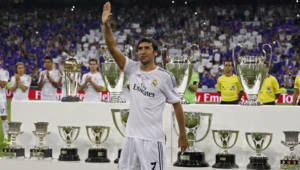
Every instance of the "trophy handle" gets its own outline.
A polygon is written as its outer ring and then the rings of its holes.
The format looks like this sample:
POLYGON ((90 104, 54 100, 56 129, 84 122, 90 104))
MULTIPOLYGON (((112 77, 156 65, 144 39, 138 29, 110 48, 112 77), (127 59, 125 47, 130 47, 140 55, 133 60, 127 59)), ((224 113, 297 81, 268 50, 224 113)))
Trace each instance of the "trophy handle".
POLYGON ((219 145, 219 144, 216 140, 215 134, 217 133, 217 130, 212 130, 213 139, 216 145, 221 148, 224 149, 225 149, 223 146, 219 145))
POLYGON ((238 63, 236 63, 237 57, 236 59, 235 53, 236 47, 240 47, 242 50, 243 46, 241 44, 237 44, 237 46, 232 49, 232 55, 233 65, 237 75, 239 75, 238 69, 237 66, 238 63))
POLYGON ((231 131, 231 132, 236 134, 235 139, 232 145, 227 148, 228 149, 233 148, 231 147, 235 146, 236 143, 238 138, 239 132, 240 131, 231 131))
POLYGON ((245 133, 247 143, 250 147, 251 148, 255 151, 256 151, 256 148, 255 148, 250 144, 248 136, 250 136, 252 134, 248 132, 245 133))
POLYGON ((231 133, 235 133, 236 135, 235 134, 235 139, 232 145, 227 147, 228 148, 225 148, 217 143, 215 135, 216 132, 217 134, 218 130, 212 130, 213 138, 213 139, 217 146, 218 146, 223 149, 229 149, 233 147, 233 145, 234 147, 236 143, 238 138, 239 132, 240 131, 228 131, 231 133))
POLYGON ((272 139, 272 135, 273 137, 272 133, 268 133, 266 134, 270 136, 270 139, 268 143, 265 148, 262 148, 261 151, 263 151, 267 149, 271 143, 272 139))
MULTIPOLYGON (((269 44, 263 44, 262 49, 264 56, 264 60, 268 59, 267 58, 268 53, 266 49, 268 48, 269 49, 270 58, 268 62, 268 68, 267 66, 268 70, 269 70, 271 66, 272 60, 272 46, 269 44), (267 48, 265 48, 266 46, 267 48)), ((265 78, 268 73, 267 71, 265 74, 265 78)))
POLYGON ((121 135, 121 136, 125 137, 125 136, 122 131, 121 131, 119 126, 118 125, 117 121, 116 120, 116 114, 115 116, 116 112, 120 112, 120 109, 111 109, 113 120, 114 123, 117 129, 121 135))
POLYGON ((195 140, 195 142, 199 142, 203 140, 208 134, 210 130, 211 126, 211 124, 212 114, 210 113, 202 113, 201 112, 200 117, 203 116, 208 116, 209 117, 208 126, 207 130, 203 137, 198 140, 195 140))
POLYGON ((110 127, 105 127, 106 130, 107 128, 107 133, 105 139, 100 143, 104 143, 108 138, 110 131, 110 127))

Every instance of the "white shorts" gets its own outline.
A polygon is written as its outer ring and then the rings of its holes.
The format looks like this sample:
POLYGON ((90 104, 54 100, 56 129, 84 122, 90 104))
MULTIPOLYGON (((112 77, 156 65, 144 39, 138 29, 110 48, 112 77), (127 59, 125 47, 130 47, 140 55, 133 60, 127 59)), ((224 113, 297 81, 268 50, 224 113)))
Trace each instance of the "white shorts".
POLYGON ((0 116, 7 116, 7 102, 5 101, 0 101, 0 116))
POLYGON ((121 156, 119 162, 119 169, 117 170, 165 170, 165 144, 161 142, 146 140, 135 138, 127 137, 126 136, 124 145, 122 149, 121 156))

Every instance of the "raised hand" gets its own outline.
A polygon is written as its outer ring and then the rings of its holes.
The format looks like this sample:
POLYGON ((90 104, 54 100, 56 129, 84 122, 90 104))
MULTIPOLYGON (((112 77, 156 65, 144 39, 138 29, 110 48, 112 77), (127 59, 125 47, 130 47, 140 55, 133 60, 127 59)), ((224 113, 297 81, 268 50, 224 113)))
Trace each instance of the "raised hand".
POLYGON ((111 6, 110 2, 106 2, 103 7, 102 18, 102 22, 103 24, 107 24, 109 22, 110 18, 111 14, 112 16, 111 11, 111 6))

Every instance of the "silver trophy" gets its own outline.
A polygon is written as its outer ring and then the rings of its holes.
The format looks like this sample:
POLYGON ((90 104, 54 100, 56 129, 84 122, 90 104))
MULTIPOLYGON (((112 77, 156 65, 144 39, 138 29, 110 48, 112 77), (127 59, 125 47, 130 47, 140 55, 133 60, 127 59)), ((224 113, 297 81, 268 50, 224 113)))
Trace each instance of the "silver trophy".
MULTIPOLYGON (((196 151, 195 147, 195 143, 197 143, 205 139, 205 138, 208 134, 210 130, 211 124, 212 115, 211 113, 191 112, 184 112, 185 127, 187 131, 187 135, 189 146, 186 150, 185 152, 178 152, 177 157, 177 161, 173 164, 174 166, 185 167, 208 167, 209 165, 205 160, 205 153, 203 152, 196 151), (206 117, 208 118, 208 122, 205 133, 200 137, 196 135, 199 133, 197 133, 200 129, 203 123, 201 123, 201 119, 206 117)), ((178 136, 179 132, 175 125, 175 114, 173 111, 173 126, 178 136)))
POLYGON ((264 44, 262 47, 262 53, 264 54, 260 54, 257 56, 247 55, 247 54, 246 50, 245 52, 242 45, 238 45, 241 49, 237 55, 236 57, 236 51, 234 48, 232 51, 233 62, 235 70, 243 88, 247 96, 247 101, 242 103, 244 105, 261 105, 261 103, 257 101, 257 96, 259 92, 264 80, 267 75, 268 72, 271 65, 272 57, 272 46, 268 44, 264 44), (269 61, 267 61, 267 56, 269 56, 269 61))
MULTIPOLYGON (((120 96, 121 93, 126 81, 124 72, 122 72, 108 50, 106 45, 102 45, 100 51, 102 56, 104 57, 105 61, 106 62, 102 63, 102 72, 103 78, 110 95, 109 102, 114 103, 123 103, 125 102, 120 96)), ((128 51, 130 49, 125 49, 125 51, 128 51)))
POLYGON ((102 126, 86 126, 86 129, 88 137, 91 143, 94 145, 92 149, 91 147, 88 152, 88 157, 86 160, 86 162, 110 162, 110 161, 107 157, 107 149, 103 148, 100 148, 100 144, 104 143, 108 138, 110 131, 110 127, 102 126))
POLYGON ((35 127, 35 131, 33 131, 33 134, 38 138, 39 142, 34 148, 30 149, 30 158, 33 159, 39 159, 52 158, 52 149, 51 149, 47 146, 44 143, 44 139, 48 134, 49 136, 50 132, 48 132, 48 127, 49 123, 47 122, 36 122, 38 123, 34 123, 35 127))
POLYGON ((58 160, 63 161, 79 161, 78 149, 76 148, 71 148, 71 144, 76 140, 78 136, 80 131, 80 127, 72 126, 58 126, 58 129, 60 136, 67 145, 67 147, 65 148, 61 148, 60 153, 58 160))
POLYGON ((238 168, 238 165, 236 165, 235 160, 235 155, 228 152, 228 149, 232 148, 236 143, 238 138, 239 131, 231 130, 212 130, 213 138, 213 139, 217 146, 223 149, 224 149, 223 152, 216 155, 216 163, 211 167, 218 168, 229 169, 234 168, 238 168))
POLYGON ((265 156, 261 153, 270 146, 272 139, 272 133, 260 132, 245 132, 246 140, 251 149, 252 149, 256 152, 255 156, 251 156, 250 158, 250 162, 247 166, 247 169, 271 169, 271 167, 268 163, 268 157, 265 156))
POLYGON ((187 104, 189 103, 182 97, 184 97, 184 93, 190 82, 193 71, 193 65, 192 63, 196 57, 195 54, 195 50, 199 50, 199 46, 195 44, 193 44, 191 50, 191 55, 187 56, 167 56, 168 62, 165 67, 167 71, 172 72, 175 78, 176 82, 176 87, 178 92, 182 99, 180 103, 187 104))
POLYGON ((80 81, 81 72, 80 65, 79 61, 75 58, 74 57, 70 57, 64 61, 64 79, 66 94, 62 99, 63 102, 73 102, 80 101, 79 96, 78 98, 77 93, 80 81))
POLYGON ((295 147, 299 144, 300 144, 298 139, 299 133, 299 131, 285 131, 283 132, 285 136, 285 141, 281 141, 282 144, 288 147, 289 147, 290 153, 290 154, 285 156, 283 160, 282 158, 280 165, 281 169, 293 169, 298 170, 299 168, 299 158, 294 152, 295 147))
POLYGON ((21 133, 21 128, 22 122, 9 122, 8 125, 8 129, 7 134, 11 136, 11 143, 10 145, 3 148, 3 154, 2 156, 6 158, 12 158, 25 157, 25 152, 24 148, 17 144, 16 141, 17 136, 23 133, 22 131, 21 133))
MULTIPOLYGON (((121 135, 121 136, 125 137, 125 133, 126 125, 128 119, 129 113, 129 109, 111 109, 113 120, 113 121, 115 125, 115 126, 121 135)), ((121 149, 118 150, 118 155, 117 159, 113 160, 115 161, 113 162, 117 164, 119 161, 119 160, 121 153, 121 149)))

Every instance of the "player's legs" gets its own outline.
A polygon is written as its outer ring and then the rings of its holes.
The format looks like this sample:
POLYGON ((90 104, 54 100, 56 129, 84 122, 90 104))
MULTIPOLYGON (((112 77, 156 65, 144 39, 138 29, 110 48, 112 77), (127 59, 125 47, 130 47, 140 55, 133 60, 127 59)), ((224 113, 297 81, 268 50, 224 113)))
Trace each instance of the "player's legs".
POLYGON ((134 138, 130 138, 126 137, 124 143, 121 154, 119 162, 119 166, 118 170, 141 170, 140 165, 140 163, 137 156, 135 143, 133 139, 134 138))
POLYGON ((8 132, 8 127, 7 112, 6 101, 2 101, 1 103, 0 101, 0 116, 2 120, 2 126, 4 137, 4 142, 7 142, 8 140, 8 135, 7 130, 8 132))
POLYGON ((140 139, 136 139, 136 148, 138 156, 138 158, 140 161, 141 166, 141 170, 165 170, 165 144, 161 142, 145 140, 140 139))

